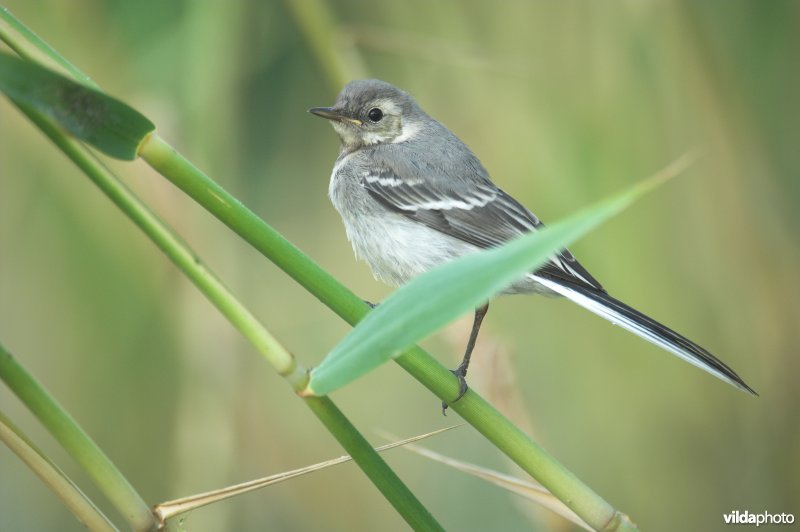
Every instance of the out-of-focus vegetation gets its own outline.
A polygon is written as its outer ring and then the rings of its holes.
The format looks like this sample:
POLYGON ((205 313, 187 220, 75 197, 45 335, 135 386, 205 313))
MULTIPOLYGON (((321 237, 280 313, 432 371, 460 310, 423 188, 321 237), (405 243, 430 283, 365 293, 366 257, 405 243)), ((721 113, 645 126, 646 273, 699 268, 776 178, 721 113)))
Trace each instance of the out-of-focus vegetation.
MULTIPOLYGON (((331 104, 339 87, 323 64, 335 57, 354 75, 374 75, 406 89, 472 147, 501 186, 550 221, 649 174, 690 149, 703 154, 694 168, 572 248, 613 294, 681 331, 731 364, 762 396, 754 400, 565 301, 506 297, 491 307, 469 382, 522 424, 584 480, 646 529, 723 529, 722 514, 734 510, 800 513, 798 390, 800 227, 799 93, 800 5, 794 2, 614 3, 552 2, 330 2, 332 45, 314 52, 293 11, 280 2, 16 1, 5 5, 107 90, 150 116, 165 138, 366 299, 379 300, 387 293, 355 259, 325 192, 338 141, 328 126, 304 112, 310 106, 331 104)), ((149 242, 4 99, 0 103, 0 337, 76 417, 151 503, 335 457, 341 450, 252 349, 149 242)), ((114 163, 131 186, 167 219, 304 363, 313 366, 348 329, 338 318, 144 165, 114 163)), ((403 522, 355 467, 347 465, 194 512, 184 524, 190 530, 404 529, 403 522)), ((490 486, 397 449, 386 457, 445 527, 461 530, 552 528, 562 523, 543 512, 531 518, 521 502, 490 486)), ((395 366, 386 366, 336 394, 336 401, 359 427, 409 435, 444 425, 436 400, 395 366)), ((80 530, 77 521, 10 452, 0 451, 0 530, 80 530)), ((481 437, 464 427, 427 444, 445 454, 497 468, 509 467, 481 437)), ((4 388, 1 407, 93 496, 92 485, 4 388)), ((452 366, 461 355, 469 317, 425 345, 452 366)))

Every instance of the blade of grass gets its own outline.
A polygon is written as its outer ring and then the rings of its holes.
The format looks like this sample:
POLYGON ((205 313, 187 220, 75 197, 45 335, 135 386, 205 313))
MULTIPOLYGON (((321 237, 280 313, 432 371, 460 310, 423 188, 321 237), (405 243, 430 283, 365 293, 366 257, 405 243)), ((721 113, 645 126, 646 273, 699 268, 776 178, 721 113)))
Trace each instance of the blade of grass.
POLYGON ((91 438, 68 413, 46 390, 4 347, 0 344, 0 378, 31 411, 62 446, 84 469, 135 531, 150 530, 156 521, 149 507, 128 481, 91 438))
POLYGON ((0 440, 25 463, 64 504, 85 527, 93 531, 114 531, 118 530, 108 519, 72 481, 28 439, 21 432, 4 414, 0 411, 0 440))
POLYGON ((478 252, 443 265, 417 277, 395 291, 351 330, 345 337, 312 372, 308 387, 303 393, 325 395, 341 387, 390 359, 399 355, 416 343, 466 312, 475 308, 548 260, 552 255, 595 227, 621 211, 669 177, 676 175, 690 163, 692 158, 687 154, 662 172, 643 182, 629 188, 544 229, 526 234, 502 246, 478 252))
POLYGON ((26 104, 52 118, 73 136, 90 144, 109 156, 127 160, 135 160, 140 145, 147 135, 155 130, 154 124, 137 111, 120 101, 31 62, 0 52, 0 89, 13 99, 26 104))
MULTIPOLYGON (((162 526, 170 519, 176 516, 201 507, 260 489, 275 484, 337 465, 353 460, 351 456, 345 455, 337 458, 296 469, 276 474, 216 490, 206 492, 160 503, 154 506, 154 511, 162 526)), ((376 452, 381 452, 402 446, 434 436, 457 427, 457 425, 448 427, 374 448, 376 452)))

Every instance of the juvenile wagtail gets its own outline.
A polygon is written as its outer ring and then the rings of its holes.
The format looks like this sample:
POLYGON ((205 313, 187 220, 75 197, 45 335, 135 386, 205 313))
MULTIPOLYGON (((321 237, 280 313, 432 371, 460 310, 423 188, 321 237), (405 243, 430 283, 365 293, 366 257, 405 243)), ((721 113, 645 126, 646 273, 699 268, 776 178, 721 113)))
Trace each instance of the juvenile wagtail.
MULTIPOLYGON (((386 82, 372 79, 353 81, 344 87, 333 106, 312 108, 311 113, 329 120, 341 140, 341 148, 331 176, 329 195, 334 206, 341 216, 349 239, 357 257, 367 262, 376 278, 396 287, 439 265, 475 251, 501 245, 514 238, 542 227, 542 222, 529 210, 494 184, 480 161, 460 139, 443 125, 425 113, 410 95, 386 82)), ((667 327, 612 297, 569 251, 564 249, 539 268, 513 283, 502 294, 541 294, 564 297, 746 392, 757 395, 734 371, 703 348, 667 327)), ((453 372, 461 384, 458 399, 467 391, 466 374, 479 329, 488 309, 488 302, 475 310, 473 325, 462 362, 453 372)))

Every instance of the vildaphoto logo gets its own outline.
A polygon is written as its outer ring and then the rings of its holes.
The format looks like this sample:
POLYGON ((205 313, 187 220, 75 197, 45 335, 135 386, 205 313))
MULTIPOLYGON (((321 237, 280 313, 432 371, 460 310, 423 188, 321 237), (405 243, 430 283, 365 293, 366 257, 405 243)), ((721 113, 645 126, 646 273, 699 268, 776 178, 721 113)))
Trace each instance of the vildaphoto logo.
POLYGON ((726 524, 748 524, 758 526, 766 524, 792 524, 796 521, 794 515, 790 513, 780 513, 772 514, 766 511, 759 513, 752 513, 748 511, 740 511, 736 510, 727 514, 723 514, 723 519, 726 524))

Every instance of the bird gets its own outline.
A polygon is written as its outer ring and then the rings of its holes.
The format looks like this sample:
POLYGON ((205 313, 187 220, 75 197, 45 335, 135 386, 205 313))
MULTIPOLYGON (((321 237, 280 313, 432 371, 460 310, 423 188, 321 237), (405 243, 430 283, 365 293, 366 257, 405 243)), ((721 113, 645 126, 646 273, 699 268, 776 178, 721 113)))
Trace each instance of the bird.
MULTIPOLYGON (((340 149, 330 178, 329 197, 342 219, 346 233, 357 258, 366 261, 376 279, 393 286, 400 286, 435 267, 471 253, 501 245, 524 234, 541 229, 543 224, 538 217, 494 183, 478 158, 453 132, 426 113, 411 95, 387 82, 376 79, 352 80, 339 93, 333 106, 310 108, 310 113, 328 120, 340 138, 340 149)), ((757 395, 732 369, 705 349, 664 325, 613 297, 577 260, 569 250, 562 249, 536 270, 513 282, 501 294, 538 294, 563 297, 746 392, 757 395)), ((452 372, 459 382, 458 400, 468 391, 466 378, 472 352, 488 307, 488 302, 475 309, 473 324, 461 362, 452 372)))

